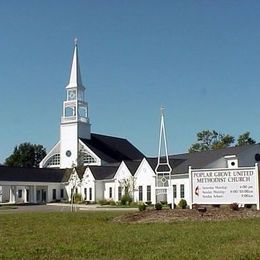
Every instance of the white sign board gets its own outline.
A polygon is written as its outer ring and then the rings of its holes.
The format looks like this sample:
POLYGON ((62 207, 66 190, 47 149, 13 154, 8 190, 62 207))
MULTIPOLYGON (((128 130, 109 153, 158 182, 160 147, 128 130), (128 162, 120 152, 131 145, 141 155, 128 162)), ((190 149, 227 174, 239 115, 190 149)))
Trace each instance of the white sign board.
POLYGON ((250 204, 259 204, 259 198, 258 175, 258 166, 252 167, 233 169, 220 169, 196 170, 190 169, 191 184, 192 196, 192 203, 203 204, 229 204, 233 203, 250 204))

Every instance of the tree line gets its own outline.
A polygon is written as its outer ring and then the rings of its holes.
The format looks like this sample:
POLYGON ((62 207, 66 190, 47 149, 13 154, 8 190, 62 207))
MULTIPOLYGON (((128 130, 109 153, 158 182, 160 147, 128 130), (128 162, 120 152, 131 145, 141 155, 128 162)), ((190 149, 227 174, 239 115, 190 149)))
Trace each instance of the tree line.
POLYGON ((250 136, 250 132, 245 132, 238 136, 236 143, 235 142, 235 138, 229 134, 225 134, 218 132, 214 130, 210 131, 211 130, 204 130, 202 131, 197 133, 197 142, 191 145, 188 151, 191 152, 196 152, 212 150, 224 148, 229 147, 235 144, 235 146, 240 146, 254 144, 257 142, 252 138, 250 136))

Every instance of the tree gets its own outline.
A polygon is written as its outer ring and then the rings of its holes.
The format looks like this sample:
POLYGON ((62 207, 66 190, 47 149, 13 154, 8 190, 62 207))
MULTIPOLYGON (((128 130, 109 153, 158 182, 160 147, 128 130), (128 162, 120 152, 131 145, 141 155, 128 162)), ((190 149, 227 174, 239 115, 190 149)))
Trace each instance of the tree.
POLYGON ((250 131, 246 132, 240 135, 239 136, 237 140, 237 142, 236 146, 241 146, 245 145, 254 144, 256 143, 256 141, 250 137, 250 132, 248 132, 250 131))
POLYGON ((6 159, 4 164, 7 166, 22 167, 35 167, 35 168, 39 167, 39 164, 41 161, 46 155, 46 150, 42 145, 38 145, 25 142, 14 148, 13 154, 12 154, 7 158, 6 159))
POLYGON ((190 149, 189 147, 189 152, 207 151, 210 150, 223 148, 228 147, 232 144, 234 143, 235 139, 234 137, 227 134, 225 134, 219 133, 214 130, 210 131, 211 130, 204 130, 202 131, 197 133, 197 142, 191 145, 190 149))

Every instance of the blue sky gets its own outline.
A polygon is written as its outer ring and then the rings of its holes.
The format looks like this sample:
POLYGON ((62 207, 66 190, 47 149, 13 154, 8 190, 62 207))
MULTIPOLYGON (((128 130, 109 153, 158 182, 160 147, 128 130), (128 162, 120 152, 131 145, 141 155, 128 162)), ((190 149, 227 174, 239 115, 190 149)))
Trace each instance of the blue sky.
POLYGON ((66 1, 8 0, 0 2, 0 87, 1 91, 0 114, 1 118, 0 137, 0 163, 12 153, 14 146, 27 141, 32 143, 41 144, 49 150, 59 139, 59 125, 62 108, 62 102, 65 98, 65 87, 68 81, 75 36, 79 39, 79 55, 83 82, 87 88, 87 95, 93 132, 123 137, 134 143, 142 152, 149 156, 157 155, 160 114, 160 105, 164 106, 169 153, 186 152, 190 145, 196 141, 196 133, 201 130, 212 129, 235 136, 249 130, 256 141, 260 141, 260 111, 259 107, 260 87, 260 1, 220 1, 124 0, 88 0, 66 1))

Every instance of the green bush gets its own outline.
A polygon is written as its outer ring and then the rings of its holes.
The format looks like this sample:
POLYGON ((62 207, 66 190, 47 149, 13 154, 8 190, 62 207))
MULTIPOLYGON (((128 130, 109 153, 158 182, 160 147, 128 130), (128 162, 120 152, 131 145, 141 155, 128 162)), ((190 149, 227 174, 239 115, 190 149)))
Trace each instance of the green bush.
POLYGON ((117 203, 113 200, 110 200, 109 203, 111 206, 115 206, 116 204, 117 203))
POLYGON ((139 205, 139 203, 137 202, 132 201, 130 204, 130 206, 134 207, 138 207, 139 205))
POLYGON ((139 204, 138 207, 139 211, 143 211, 146 210, 146 205, 143 203, 139 204))
POLYGON ((185 199, 181 199, 178 204, 179 207, 183 209, 185 209, 187 206, 187 201, 185 199))
POLYGON ((145 202, 146 205, 149 206, 152 204, 152 201, 149 201, 145 202))
POLYGON ((167 204, 167 201, 160 201, 160 203, 164 206, 168 205, 167 204))
POLYGON ((98 203, 98 204, 102 206, 103 205, 109 205, 110 203, 110 201, 105 199, 101 199, 103 200, 99 200, 98 203))
POLYGON ((77 193, 73 196, 73 201, 75 204, 79 204, 83 201, 82 198, 81 194, 77 193))
POLYGON ((157 210, 161 210, 162 208, 162 204, 160 203, 156 203, 155 206, 156 211, 157 210))
POLYGON ((128 194, 123 195, 121 199, 121 205, 130 205, 132 201, 132 197, 127 193, 128 194))

